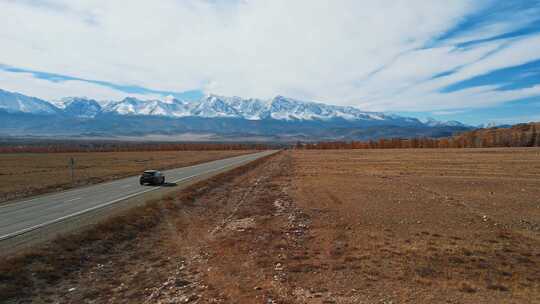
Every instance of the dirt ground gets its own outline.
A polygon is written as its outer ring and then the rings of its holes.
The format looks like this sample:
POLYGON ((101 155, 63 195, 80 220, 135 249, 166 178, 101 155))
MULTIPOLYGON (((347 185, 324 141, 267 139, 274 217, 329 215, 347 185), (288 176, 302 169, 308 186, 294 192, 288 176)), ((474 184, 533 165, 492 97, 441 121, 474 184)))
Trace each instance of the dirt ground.
POLYGON ((97 183, 138 174, 145 169, 156 169, 160 170, 180 167, 243 154, 250 151, 152 151, 150 152, 91 152, 69 153, 26 153, 0 154, 0 203, 11 199, 61 190, 73 187, 97 183), (69 162, 72 156, 75 161, 75 184, 72 184, 69 162))
MULTIPOLYGON (((183 202, 179 209, 165 213, 158 225, 139 234, 131 241, 112 244, 100 255, 81 253, 82 266, 63 270, 55 279, 36 277, 29 294, 18 300, 40 303, 374 303, 540 303, 540 149, 476 149, 472 150, 367 150, 345 151, 289 151, 280 153, 253 169, 213 188, 190 203, 183 202)), ((47 267, 36 262, 31 268, 47 267)), ((179 204, 174 197, 168 203, 179 204)))
POLYGON ((342 303, 540 303, 540 149, 467 149, 463 150, 386 150, 364 151, 300 152, 293 154, 295 166, 293 201, 311 217, 310 235, 315 237, 306 244, 308 259, 298 264, 305 270, 312 266, 319 273, 314 275, 304 271, 296 277, 305 290, 316 289, 323 284, 324 294, 333 297, 332 301, 342 303))

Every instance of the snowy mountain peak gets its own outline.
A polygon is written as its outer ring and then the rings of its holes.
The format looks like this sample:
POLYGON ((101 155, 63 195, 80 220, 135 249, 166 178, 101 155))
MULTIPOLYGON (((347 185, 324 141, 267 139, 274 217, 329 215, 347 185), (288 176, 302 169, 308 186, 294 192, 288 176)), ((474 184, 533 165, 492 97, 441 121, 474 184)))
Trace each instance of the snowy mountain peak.
POLYGON ((76 117, 85 118, 93 118, 101 112, 102 108, 100 104, 95 100, 84 97, 85 98, 73 97, 68 97, 61 100, 63 109, 65 113, 76 117))
POLYGON ((423 123, 415 118, 372 112, 365 112, 350 106, 337 106, 314 102, 295 99, 279 95, 269 99, 231 97, 209 94, 198 100, 192 101, 179 100, 170 95, 162 99, 143 100, 133 97, 127 97, 118 101, 99 101, 84 97, 68 97, 54 102, 50 102, 16 93, 0 90, 0 111, 14 113, 19 112, 37 114, 51 114, 62 113, 73 117, 84 118, 94 118, 99 115, 132 115, 173 117, 232 118, 251 120, 314 121, 334 121, 392 125, 422 125, 432 127, 467 127, 456 121, 444 122, 428 119, 423 123))
POLYGON ((423 121, 424 124, 431 127, 467 127, 466 125, 458 121, 453 120, 451 121, 439 121, 433 118, 430 117, 423 121))
POLYGON ((173 117, 182 117, 191 115, 188 103, 172 98, 166 101, 154 100, 142 100, 131 97, 127 97, 120 101, 110 103, 104 108, 104 112, 122 115, 151 115, 173 117))
POLYGON ((0 89, 0 110, 10 113, 15 113, 46 114, 54 114, 59 111, 57 107, 48 102, 38 98, 32 97, 17 93, 6 91, 0 89))
POLYGON ((229 104, 232 98, 225 98, 220 96, 214 95, 209 95, 197 102, 191 112, 193 116, 208 117, 235 117, 240 118, 243 116, 237 112, 235 108, 229 104))
POLYGON ((178 101, 175 97, 171 95, 168 95, 163 98, 163 102, 169 104, 173 104, 177 102, 178 101))

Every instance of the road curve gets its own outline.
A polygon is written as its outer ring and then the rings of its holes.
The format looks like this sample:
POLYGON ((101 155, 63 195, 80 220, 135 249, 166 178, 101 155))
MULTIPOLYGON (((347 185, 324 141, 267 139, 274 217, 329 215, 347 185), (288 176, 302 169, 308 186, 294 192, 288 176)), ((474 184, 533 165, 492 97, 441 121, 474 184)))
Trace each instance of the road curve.
MULTIPOLYGON (((131 177, 95 185, 41 196, 21 201, 0 205, 0 241, 4 241, 29 232, 84 214, 151 191, 164 191, 163 187, 147 186, 139 186, 139 176, 131 177)), ((275 153, 275 151, 264 151, 262 152, 213 161, 192 166, 163 171, 166 177, 166 182, 181 184, 199 176, 247 163, 262 157, 275 153)))

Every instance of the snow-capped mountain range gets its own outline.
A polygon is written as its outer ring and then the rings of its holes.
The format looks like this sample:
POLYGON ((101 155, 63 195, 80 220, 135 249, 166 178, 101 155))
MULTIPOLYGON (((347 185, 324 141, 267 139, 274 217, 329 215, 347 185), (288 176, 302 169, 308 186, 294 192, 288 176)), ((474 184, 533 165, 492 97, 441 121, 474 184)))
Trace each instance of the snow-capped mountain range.
MULTIPOLYGON (((362 111, 354 107, 346 106, 337 106, 320 103, 305 101, 279 96, 267 100, 250 98, 246 99, 238 97, 227 97, 215 95, 208 95, 196 101, 187 101, 168 97, 161 100, 143 100, 131 97, 118 101, 100 101, 83 97, 69 97, 49 102, 38 98, 26 96, 22 94, 0 90, 0 109, 10 113, 51 114, 61 113, 82 118, 92 118, 100 114, 107 113, 122 115, 136 115, 172 117, 237 118, 249 120, 323 120, 341 119, 351 121, 359 120, 386 121, 402 121, 414 123, 421 123, 416 118, 412 118, 373 112, 362 111)), ((431 119, 424 123, 429 126, 454 125, 463 125, 458 122, 442 122, 431 119)))
POLYGON ((152 100, 145 101, 133 98, 126 98, 120 101, 108 103, 103 108, 103 112, 111 112, 122 115, 158 115, 172 117, 185 117, 189 116, 211 118, 238 118, 250 120, 263 120, 267 119, 282 120, 326 120, 339 118, 347 120, 385 120, 401 118, 396 116, 390 116, 379 113, 364 112, 352 107, 335 106, 318 103, 297 100, 280 96, 275 97, 269 100, 253 99, 245 99, 238 97, 227 97, 215 95, 208 95, 197 101, 190 102, 174 99, 166 101, 152 100))
POLYGON ((69 110, 75 108, 80 110, 74 114, 84 117, 92 117, 100 113, 113 113, 121 115, 148 115, 172 117, 236 118, 251 120, 273 119, 278 120, 325 120, 339 118, 350 120, 381 120, 398 118, 394 116, 388 116, 381 113, 374 113, 364 112, 352 107, 333 106, 319 103, 307 102, 279 96, 269 100, 253 99, 245 99, 238 97, 227 97, 215 95, 209 95, 197 101, 185 101, 172 98, 165 100, 145 100, 129 97, 119 101, 101 102, 84 98, 68 98, 55 102, 58 108, 69 110))
POLYGON ((87 134, 94 136, 137 136, 149 134, 160 134, 168 136, 196 133, 236 140, 253 138, 271 140, 336 140, 423 136, 433 137, 448 136, 471 128, 458 122, 441 122, 434 120, 421 121, 415 118, 364 111, 348 106, 336 106, 278 96, 267 100, 261 99, 208 95, 196 101, 181 100, 169 97, 158 100, 143 100, 131 97, 116 101, 100 101, 83 97, 70 97, 53 101, 49 101, 16 93, 0 90, 0 119, 4 120, 0 127, 0 135, 40 135, 47 136, 54 135, 79 136, 87 134))
POLYGON ((427 118, 423 123, 431 127, 451 126, 456 127, 467 127, 466 125, 458 121, 453 120, 451 121, 440 121, 436 120, 433 118, 427 118))

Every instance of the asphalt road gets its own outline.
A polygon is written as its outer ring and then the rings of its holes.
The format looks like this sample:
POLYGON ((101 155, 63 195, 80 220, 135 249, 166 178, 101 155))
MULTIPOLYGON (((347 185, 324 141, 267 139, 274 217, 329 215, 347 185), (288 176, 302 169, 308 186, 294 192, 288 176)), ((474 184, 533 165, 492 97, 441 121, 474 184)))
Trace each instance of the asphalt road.
MULTIPOLYGON (((37 197, 26 200, 0 205, 0 241, 7 240, 30 231, 36 230, 58 222, 78 216, 151 191, 163 191, 162 187, 156 186, 139 186, 139 175, 119 180, 37 197)), ((263 152, 223 159, 192 166, 163 171, 166 178, 166 183, 185 183, 198 176, 240 165, 271 154, 276 151, 265 151, 263 152)))

